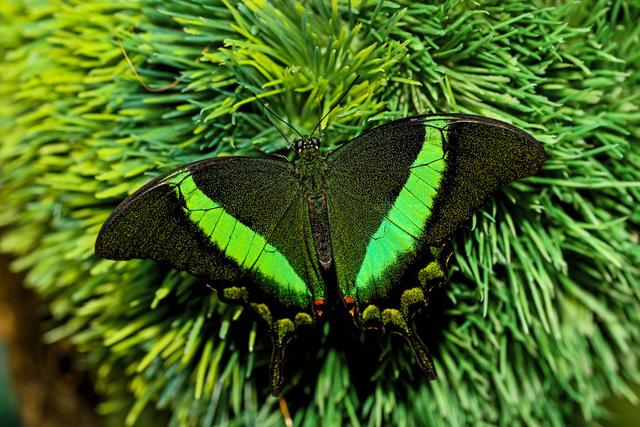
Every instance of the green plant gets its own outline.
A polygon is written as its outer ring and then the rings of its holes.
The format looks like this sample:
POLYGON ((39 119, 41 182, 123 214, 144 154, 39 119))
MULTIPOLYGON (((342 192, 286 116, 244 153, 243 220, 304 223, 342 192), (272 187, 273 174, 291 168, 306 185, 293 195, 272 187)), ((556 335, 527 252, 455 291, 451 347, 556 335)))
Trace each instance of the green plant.
POLYGON ((600 400, 613 392, 634 399, 628 385, 640 379, 640 253, 638 248, 640 216, 640 81, 640 8, 634 2, 593 0, 584 2, 450 1, 432 5, 406 1, 207 1, 169 0, 32 2, 0 1, 2 76, 0 82, 0 225, 4 226, 0 250, 16 254, 15 269, 27 271, 27 283, 49 302, 52 315, 47 341, 70 337, 85 356, 104 399, 98 410, 111 419, 157 425, 159 417, 172 425, 251 424, 278 425, 283 422, 265 381, 269 344, 262 325, 239 307, 222 304, 200 282, 147 261, 116 263, 95 258, 92 247, 99 227, 120 200, 155 175, 192 160, 224 154, 289 153, 285 142, 252 96, 259 94, 274 110, 297 127, 309 131, 355 73, 363 80, 329 119, 324 142, 330 148, 367 128, 394 118, 433 111, 475 113, 507 120, 527 130, 544 142, 549 158, 541 175, 507 187, 473 219, 471 227, 458 235, 451 281, 437 293, 419 328, 433 351, 440 378, 431 384, 420 380, 410 352, 392 338, 340 335, 330 324, 302 343, 313 350, 293 351, 286 368, 291 388, 289 403, 297 424, 410 425, 563 425, 577 414, 588 420, 603 419, 600 400), (365 347, 381 353, 380 361, 371 367, 359 358, 365 347))

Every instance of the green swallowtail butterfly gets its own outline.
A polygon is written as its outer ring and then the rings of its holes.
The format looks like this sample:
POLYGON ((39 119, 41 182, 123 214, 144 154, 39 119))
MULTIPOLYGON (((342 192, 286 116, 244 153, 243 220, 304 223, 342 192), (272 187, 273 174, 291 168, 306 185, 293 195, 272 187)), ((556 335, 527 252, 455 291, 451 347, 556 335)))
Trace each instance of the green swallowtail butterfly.
POLYGON ((124 200, 105 222, 96 241, 96 255, 117 260, 150 258, 195 275, 214 286, 224 300, 251 306, 268 323, 273 342, 271 365, 273 395, 280 396, 283 383, 282 369, 285 344, 302 328, 316 323, 323 315, 327 293, 337 295, 358 326, 383 328, 404 335, 415 352, 420 366, 428 378, 435 378, 435 371, 427 348, 415 332, 412 319, 416 309, 425 305, 428 290, 445 278, 444 246, 456 229, 501 185, 536 173, 546 158, 541 144, 524 131, 503 122, 471 115, 440 114, 411 117, 375 127, 323 157, 318 137, 303 137, 295 142, 296 161, 277 158, 221 157, 191 163, 158 177, 124 200))

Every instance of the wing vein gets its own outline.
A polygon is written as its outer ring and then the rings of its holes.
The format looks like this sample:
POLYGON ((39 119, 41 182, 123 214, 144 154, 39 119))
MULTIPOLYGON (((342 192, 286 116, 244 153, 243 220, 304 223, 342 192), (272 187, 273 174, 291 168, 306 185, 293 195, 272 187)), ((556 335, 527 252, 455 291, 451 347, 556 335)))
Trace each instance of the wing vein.
POLYGON ((255 266, 264 252, 267 245, 271 237, 276 230, 279 226, 283 219, 288 213, 295 200, 299 194, 298 190, 295 195, 290 202, 282 215, 278 220, 275 225, 269 233, 269 235, 264 238, 265 242, 257 256, 256 259, 249 269, 251 272, 255 266))
POLYGON ((411 172, 412 176, 414 176, 434 190, 437 191, 438 191, 438 188, 434 187, 433 185, 426 181, 421 177, 418 175, 411 172))
MULTIPOLYGON (((405 233, 414 239, 419 241, 419 237, 414 235, 388 217, 388 212, 378 209, 371 202, 361 198, 359 198, 347 192, 339 186, 335 186, 331 188, 337 189, 348 197, 350 197, 355 200, 359 201, 364 204, 367 204, 370 209, 373 210, 382 215, 383 220, 387 220, 388 221, 397 227, 405 233)), ((369 238, 373 238, 373 236, 369 236, 369 238)))

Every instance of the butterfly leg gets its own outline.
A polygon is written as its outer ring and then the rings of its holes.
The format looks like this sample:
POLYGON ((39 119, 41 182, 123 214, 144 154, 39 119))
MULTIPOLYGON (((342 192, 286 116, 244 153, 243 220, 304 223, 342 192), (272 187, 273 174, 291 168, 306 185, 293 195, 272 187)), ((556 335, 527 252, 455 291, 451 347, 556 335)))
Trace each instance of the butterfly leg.
POLYGON ((416 356, 420 367, 428 380, 434 380, 438 377, 434 366, 431 355, 427 347, 417 333, 414 326, 410 325, 406 334, 405 337, 416 356))
POLYGON ((414 315, 418 309, 426 306, 426 298, 423 290, 417 287, 405 290, 402 294, 401 299, 400 309, 387 308, 382 313, 382 323, 386 329, 399 334, 403 336, 414 352, 420 367, 428 380, 434 380, 437 376, 429 350, 417 333, 415 327, 413 320, 414 315))
POLYGON ((277 320, 271 327, 271 331, 273 346, 272 354, 270 364, 272 394, 276 397, 282 396, 282 390, 284 382, 284 375, 283 371, 284 361, 284 354, 286 346, 293 337, 295 332, 296 326, 291 320, 286 318, 277 320))
POLYGON ((437 375, 428 349, 417 333, 413 321, 414 314, 421 308, 426 307, 428 291, 446 280, 446 269, 451 253, 448 249, 448 243, 440 246, 430 248, 431 259, 418 273, 418 286, 406 289, 401 294, 399 306, 385 308, 371 303, 362 311, 362 324, 368 328, 377 328, 381 327, 385 330, 402 335, 407 341, 415 354, 420 367, 428 379, 435 379, 437 375))
POLYGON ((346 307, 358 325, 366 329, 381 329, 385 331, 402 335, 413 350, 420 366, 427 379, 435 379, 437 376, 429 350, 417 333, 413 322, 415 313, 427 305, 427 297, 432 289, 446 280, 447 265, 452 253, 448 241, 441 245, 429 248, 428 258, 423 268, 419 268, 417 277, 409 279, 410 283, 397 283, 398 292, 391 295, 370 299, 356 294, 356 298, 349 296, 343 297, 346 307))
POLYGON ((384 330, 401 335, 405 338, 415 354, 419 364, 427 379, 435 379, 437 375, 428 349, 416 332, 413 320, 413 316, 418 309, 426 305, 426 299, 424 291, 419 287, 404 290, 400 299, 400 308, 382 308, 373 304, 368 305, 362 313, 362 321, 364 326, 368 328, 378 328, 373 325, 380 325, 384 330))
POLYGON ((418 308, 426 306, 427 300, 425 293, 429 292, 434 287, 443 283, 447 277, 446 272, 452 253, 448 242, 441 246, 433 247, 429 249, 433 259, 423 268, 418 272, 418 280, 420 284, 420 288, 409 289, 404 291, 401 298, 401 311, 404 324, 400 325, 404 335, 414 352, 421 368, 425 374, 427 378, 431 380, 437 377, 430 354, 425 344, 416 332, 412 319, 418 308))
POLYGON ((267 305, 252 303, 251 306, 261 318, 266 321, 270 329, 273 347, 270 364, 272 395, 276 397, 282 396, 282 390, 284 382, 284 357, 287 344, 294 338, 296 333, 299 329, 312 326, 313 321, 312 317, 308 313, 302 312, 297 313, 293 319, 286 317, 278 319, 274 319, 267 305))

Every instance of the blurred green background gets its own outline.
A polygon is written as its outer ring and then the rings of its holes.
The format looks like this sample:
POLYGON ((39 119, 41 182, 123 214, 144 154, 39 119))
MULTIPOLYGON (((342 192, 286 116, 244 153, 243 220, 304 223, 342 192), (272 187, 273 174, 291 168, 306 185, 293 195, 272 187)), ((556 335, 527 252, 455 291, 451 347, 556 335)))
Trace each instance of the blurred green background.
MULTIPOLYGON (((21 425, 18 419, 16 404, 16 398, 10 384, 8 376, 5 344, 0 339, 0 427, 20 427, 21 425)), ((635 404, 626 399, 611 397, 604 402, 604 406, 611 412, 608 416, 609 420, 602 423, 601 425, 609 427, 638 427, 640 418, 640 405, 637 400, 635 404)), ((15 283, 11 285, 17 285, 16 280, 19 276, 6 274, 8 266, 6 257, 0 257, 0 285, 8 285, 9 280, 15 283)), ((583 420, 578 419, 574 424, 579 427, 588 427, 598 425, 595 423, 588 423, 583 420)), ((636 385, 634 389, 636 396, 640 396, 640 386, 636 385)))
MULTIPOLYGON (((364 78, 332 118, 325 140, 328 149, 369 127, 403 116, 432 111, 472 113, 508 120, 544 141, 549 159, 541 175, 509 186, 497 195, 459 236, 451 281, 434 313, 442 317, 432 348, 443 373, 440 382, 409 384, 413 363, 406 350, 381 336, 368 340, 382 353, 373 376, 351 373, 363 363, 358 353, 317 339, 315 350, 290 371, 298 424, 312 425, 356 419, 366 425, 389 425, 412 416, 415 425, 589 425, 580 418, 603 420, 601 402, 613 392, 634 396, 628 385, 639 378, 640 320, 638 230, 640 226, 640 90, 640 8, 637 1, 453 0, 429 3, 398 0, 342 1, 49 0, 0 0, 0 224, 7 227, 0 250, 16 256, 13 267, 27 275, 27 286, 42 300, 48 318, 39 338, 70 352, 78 348, 103 399, 97 411, 142 426, 234 423, 281 426, 281 415, 263 383, 269 355, 269 337, 236 307, 220 304, 203 285, 149 262, 113 263, 95 258, 92 248, 100 225, 127 194, 161 172, 190 161, 220 154, 288 153, 283 141, 252 97, 262 92, 274 110, 301 128, 315 125, 319 108, 326 110, 356 72, 364 78)), ((640 411, 621 400, 606 401, 611 426, 639 425, 640 411)), ((75 365, 63 357, 59 368, 65 373, 75 365)), ((21 371, 38 372, 36 362, 21 371)))
POLYGON ((5 349, 4 343, 0 340, 0 426, 5 427, 16 427, 20 426, 16 415, 15 398, 8 382, 5 349))

